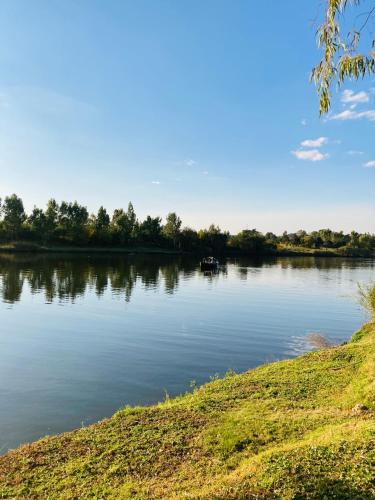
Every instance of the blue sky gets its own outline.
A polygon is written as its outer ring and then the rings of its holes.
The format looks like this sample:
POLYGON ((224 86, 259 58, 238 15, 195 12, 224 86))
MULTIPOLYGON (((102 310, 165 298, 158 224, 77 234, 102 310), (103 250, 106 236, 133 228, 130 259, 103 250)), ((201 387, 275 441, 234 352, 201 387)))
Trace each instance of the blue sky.
POLYGON ((149 214, 164 216, 170 211, 177 211, 185 224, 198 228, 213 222, 232 232, 246 227, 277 231, 329 227, 346 230, 375 231, 374 181, 375 177, 375 80, 371 79, 345 85, 335 97, 331 114, 323 120, 318 118, 318 105, 314 87, 309 82, 310 70, 319 57, 315 44, 314 26, 320 2, 308 0, 273 1, 173 0, 2 0, 0 4, 0 197, 15 192, 22 196, 27 209, 44 205, 50 197, 79 201, 95 212, 101 203, 111 211, 132 201, 140 218, 149 214))

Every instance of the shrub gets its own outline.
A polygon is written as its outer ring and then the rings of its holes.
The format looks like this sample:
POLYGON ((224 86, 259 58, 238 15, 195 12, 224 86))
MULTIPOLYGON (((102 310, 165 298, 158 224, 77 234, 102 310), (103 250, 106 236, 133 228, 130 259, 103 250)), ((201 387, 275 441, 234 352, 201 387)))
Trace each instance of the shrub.
POLYGON ((359 296, 360 304, 370 313, 372 320, 375 320, 375 283, 372 282, 366 285, 362 284, 358 284, 359 292, 359 296))

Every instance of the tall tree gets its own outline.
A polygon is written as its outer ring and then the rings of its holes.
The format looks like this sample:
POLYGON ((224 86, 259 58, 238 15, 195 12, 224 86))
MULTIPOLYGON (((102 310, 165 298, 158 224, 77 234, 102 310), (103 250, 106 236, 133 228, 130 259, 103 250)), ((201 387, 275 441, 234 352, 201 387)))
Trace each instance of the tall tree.
POLYGON ((147 216, 143 222, 139 224, 138 229, 138 237, 140 242, 148 244, 159 244, 161 239, 161 234, 162 230, 161 223, 161 217, 155 217, 147 216))
POLYGON ((167 239, 171 240, 175 249, 177 247, 178 239, 180 234, 181 226, 182 222, 175 212, 170 212, 167 216, 165 225, 163 227, 163 233, 167 238, 167 239))
POLYGON ((110 222, 110 218, 106 210, 103 206, 101 206, 98 211, 97 215, 95 219, 95 227, 97 231, 104 231, 108 229, 110 222))
POLYGON ((74 203, 68 203, 63 201, 59 208, 59 216, 58 214, 59 225, 62 230, 64 237, 72 241, 83 241, 85 238, 85 226, 88 220, 88 212, 86 207, 79 205, 76 200, 74 203))
POLYGON ((317 45, 322 48, 323 54, 319 63, 313 68, 311 77, 317 86, 320 103, 320 114, 326 114, 330 108, 331 96, 331 88, 335 81, 340 85, 349 78, 356 79, 375 73, 375 41, 369 27, 375 18, 375 3, 358 0, 326 0, 326 4, 324 21, 317 30, 317 45), (347 36, 343 35, 342 25, 344 21, 344 14, 350 14, 348 9, 352 6, 357 8, 366 3, 371 5, 362 12, 356 13, 351 30, 347 36), (370 34, 370 48, 363 36, 367 29, 370 34))
POLYGON ((22 199, 15 194, 10 195, 12 196, 7 196, 5 199, 1 209, 3 217, 3 222, 5 230, 7 231, 12 238, 18 237, 21 231, 22 226, 26 219, 26 214, 24 208, 22 199))
POLYGON ((47 236, 46 231, 46 225, 47 219, 45 214, 42 209, 38 208, 35 205, 32 212, 27 219, 30 229, 34 237, 38 240, 45 241, 47 236))

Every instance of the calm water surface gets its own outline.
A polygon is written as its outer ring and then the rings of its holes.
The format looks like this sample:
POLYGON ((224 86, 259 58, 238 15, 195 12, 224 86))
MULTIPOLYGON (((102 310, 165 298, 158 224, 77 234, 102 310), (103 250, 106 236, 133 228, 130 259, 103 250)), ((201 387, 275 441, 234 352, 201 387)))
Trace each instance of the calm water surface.
POLYGON ((229 369, 241 371, 269 361, 295 356, 313 347, 308 342, 309 334, 318 332, 334 343, 345 342, 366 318, 355 300, 357 283, 375 279, 375 261, 314 258, 282 258, 257 262, 249 260, 228 261, 226 269, 215 276, 206 276, 198 270, 198 261, 171 257, 139 256, 54 256, 0 255, 0 454, 21 443, 91 423, 111 414, 123 405, 148 404, 164 399, 165 391, 172 395, 186 391, 192 380, 202 383, 215 373, 223 374, 229 369))

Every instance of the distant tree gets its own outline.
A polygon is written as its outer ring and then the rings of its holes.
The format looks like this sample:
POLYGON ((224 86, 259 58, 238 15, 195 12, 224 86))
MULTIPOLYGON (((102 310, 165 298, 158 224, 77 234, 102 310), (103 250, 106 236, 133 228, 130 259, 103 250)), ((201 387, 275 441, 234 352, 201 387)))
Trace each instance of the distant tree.
POLYGON ((349 13, 349 6, 358 7, 366 2, 359 0, 326 0, 325 17, 323 22, 317 30, 317 45, 322 48, 323 54, 321 60, 312 70, 311 78, 316 83, 320 102, 320 115, 327 113, 330 107, 331 97, 331 87, 335 81, 339 85, 349 79, 357 79, 375 73, 375 41, 371 29, 368 30, 370 41, 364 40, 363 36, 375 17, 375 5, 372 1, 366 10, 355 15, 352 27, 347 35, 343 34, 348 32, 344 24, 344 15, 349 13))
POLYGON ((349 246, 356 248, 359 247, 359 241, 360 235, 358 232, 354 231, 353 230, 350 234, 349 246))
POLYGON ((111 235, 109 230, 110 226, 110 218, 105 208, 101 206, 98 211, 96 215, 92 214, 89 218, 87 226, 89 240, 94 243, 107 244, 110 240, 111 235))
POLYGON ((95 221, 95 227, 97 231, 100 231, 107 230, 109 226, 110 222, 110 218, 106 210, 103 206, 101 206, 98 211, 95 221))
POLYGON ((88 220, 88 212, 86 207, 79 205, 76 200, 74 203, 69 203, 62 201, 59 208, 58 223, 64 237, 70 241, 84 242, 86 238, 85 227, 88 220))
POLYGON ((167 215, 166 223, 163 227, 163 233, 166 237, 168 239, 172 242, 174 248, 178 247, 177 246, 178 240, 180 233, 182 222, 180 218, 178 217, 176 213, 172 212, 167 215))
POLYGON ((229 232, 222 232, 219 226, 215 226, 214 224, 211 224, 208 229, 203 229, 198 232, 198 237, 202 245, 205 250, 211 253, 223 253, 225 250, 227 242, 229 238, 229 232))
POLYGON ((154 244, 161 244, 162 229, 161 222, 161 218, 159 217, 152 218, 151 216, 147 216, 143 222, 138 225, 137 232, 137 237, 141 243, 154 244))
POLYGON ((34 206, 32 212, 27 219, 28 224, 31 232, 34 238, 41 241, 45 242, 47 234, 46 233, 47 219, 45 214, 43 210, 34 206))
POLYGON ((266 240, 263 234, 254 229, 250 230, 244 230, 229 239, 228 245, 233 249, 237 249, 246 254, 253 255, 262 254, 265 250, 267 246, 266 244, 266 240))
POLYGON ((23 204, 22 199, 15 194, 6 197, 2 206, 1 210, 3 217, 3 224, 5 231, 9 234, 10 238, 17 238, 20 234, 22 226, 26 219, 26 215, 23 204))
POLYGON ((113 214, 111 223, 114 236, 115 240, 122 244, 129 243, 133 235, 136 223, 136 217, 133 206, 130 202, 126 213, 123 209, 115 209, 113 214))
POLYGON ((186 251, 190 251, 190 252, 199 250, 200 242, 197 231, 191 228, 187 227, 186 227, 181 230, 180 235, 181 236, 179 236, 181 244, 181 248, 186 251))
POLYGON ((47 204, 47 207, 45 211, 46 222, 45 237, 47 241, 52 240, 56 235, 58 225, 59 213, 59 206, 54 199, 50 199, 47 204))
POLYGON ((367 250, 371 250, 371 247, 372 249, 374 243, 373 239, 370 234, 361 234, 359 237, 358 244, 360 248, 367 250))
POLYGON ((265 235, 265 237, 266 241, 271 242, 269 243, 276 244, 278 241, 278 239, 277 235, 271 232, 267 232, 265 235))
POLYGON ((130 202, 129 202, 127 211, 126 213, 129 225, 131 235, 134 230, 136 223, 136 214, 132 203, 130 202))

